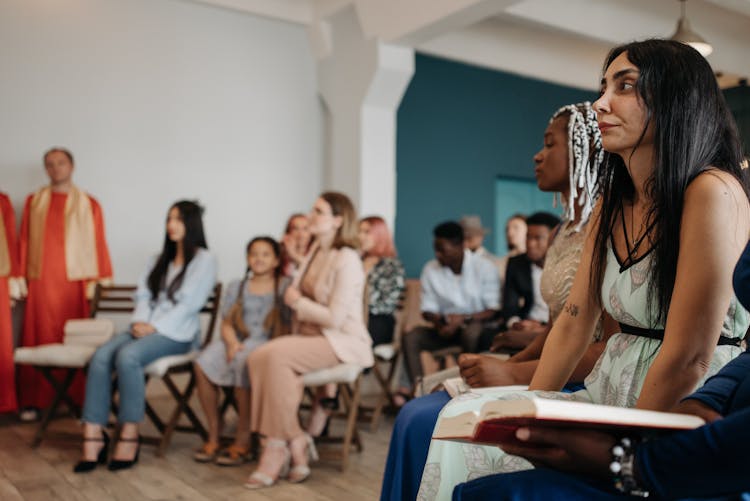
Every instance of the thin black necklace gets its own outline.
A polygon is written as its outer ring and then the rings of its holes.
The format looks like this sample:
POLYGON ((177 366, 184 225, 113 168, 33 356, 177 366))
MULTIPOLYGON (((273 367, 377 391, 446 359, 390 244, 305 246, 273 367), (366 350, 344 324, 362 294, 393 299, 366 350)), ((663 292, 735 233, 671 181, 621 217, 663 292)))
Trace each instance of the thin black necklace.
MULTIPOLYGON (((622 199, 620 201, 620 207, 621 221, 623 229, 623 233, 626 245, 627 255, 621 266, 621 272, 634 264, 637 260, 637 253, 642 243, 651 232, 655 226, 655 222, 651 222, 645 229, 642 235, 636 240, 634 240, 632 247, 631 247, 626 225, 624 213, 624 207, 622 199)), ((633 213, 631 208, 631 222, 633 213)), ((634 227, 633 223, 630 224, 634 227)))

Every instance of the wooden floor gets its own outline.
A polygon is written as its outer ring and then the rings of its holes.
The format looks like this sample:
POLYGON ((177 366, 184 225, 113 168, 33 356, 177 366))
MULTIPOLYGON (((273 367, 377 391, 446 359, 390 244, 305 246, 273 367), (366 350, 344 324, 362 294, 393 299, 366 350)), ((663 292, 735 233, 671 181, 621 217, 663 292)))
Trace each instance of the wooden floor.
MULTIPOLYGON (((176 433, 165 458, 157 458, 153 447, 144 446, 138 465, 130 470, 112 473, 101 467, 89 474, 73 474, 72 467, 80 456, 80 442, 74 439, 53 436, 34 450, 29 446, 37 424, 21 424, 13 417, 0 418, 0 500, 79 500, 83 501, 120 500, 126 501, 147 500, 313 500, 367 500, 378 499, 393 419, 386 415, 375 433, 369 432, 369 424, 361 423, 359 427, 364 446, 363 453, 351 452, 349 469, 342 474, 334 462, 322 461, 313 464, 313 473, 305 483, 294 485, 284 481, 268 489, 249 491, 243 487, 243 481, 255 467, 255 463, 237 467, 225 467, 198 464, 191 459, 192 450, 199 445, 199 436, 176 433)), ((77 433, 80 425, 71 417, 62 417, 52 422, 51 431, 77 433)), ((167 399, 157 405, 157 411, 169 410, 167 399)))

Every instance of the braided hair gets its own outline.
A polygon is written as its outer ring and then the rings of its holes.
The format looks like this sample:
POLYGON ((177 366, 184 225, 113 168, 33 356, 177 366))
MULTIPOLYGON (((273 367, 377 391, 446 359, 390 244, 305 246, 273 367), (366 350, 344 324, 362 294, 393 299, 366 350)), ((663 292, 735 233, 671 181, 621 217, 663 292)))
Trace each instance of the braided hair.
POLYGON ((569 177, 569 195, 568 200, 563 200, 564 218, 566 222, 575 220, 575 204, 581 207, 581 217, 574 231, 579 231, 585 225, 593 210, 600 191, 599 180, 599 171, 604 158, 604 153, 600 131, 598 127, 596 114, 589 101, 583 103, 566 105, 557 110, 550 119, 550 124, 556 119, 565 116, 569 117, 567 129, 568 133, 569 177))

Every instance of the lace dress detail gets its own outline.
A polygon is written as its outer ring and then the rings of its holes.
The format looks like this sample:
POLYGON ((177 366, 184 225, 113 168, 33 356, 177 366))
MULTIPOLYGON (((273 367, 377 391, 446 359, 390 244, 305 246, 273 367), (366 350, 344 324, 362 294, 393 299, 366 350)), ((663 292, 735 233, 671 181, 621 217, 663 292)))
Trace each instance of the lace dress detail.
MULTIPOLYGON (((562 310, 570 293, 581 256, 586 235, 585 224, 579 232, 575 230, 576 223, 568 222, 559 230, 548 250, 546 255, 544 268, 540 283, 541 294, 549 309, 550 322, 553 323, 562 310)), ((594 340, 600 340, 602 335, 601 320, 595 330, 594 340)))

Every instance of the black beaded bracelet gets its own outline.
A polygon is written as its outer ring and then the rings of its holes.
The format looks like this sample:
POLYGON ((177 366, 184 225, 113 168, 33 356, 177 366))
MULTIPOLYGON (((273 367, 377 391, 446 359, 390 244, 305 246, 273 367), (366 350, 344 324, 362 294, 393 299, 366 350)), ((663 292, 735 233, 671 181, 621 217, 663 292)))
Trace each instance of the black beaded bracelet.
POLYGON ((631 439, 624 437, 611 448, 612 460, 609 466, 610 471, 613 475, 614 486, 617 491, 633 496, 644 497, 649 497, 649 492, 640 487, 634 476, 634 452, 633 443, 631 439))

